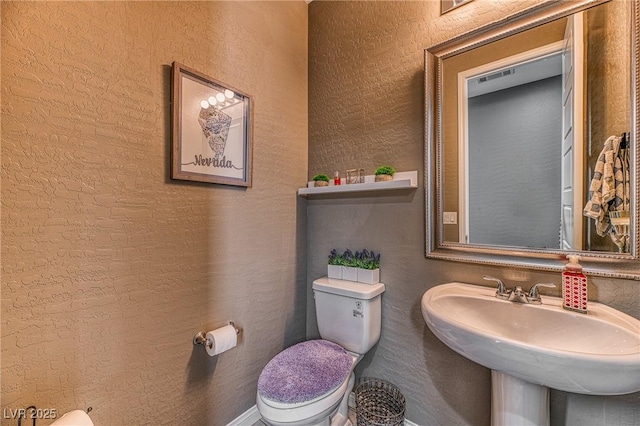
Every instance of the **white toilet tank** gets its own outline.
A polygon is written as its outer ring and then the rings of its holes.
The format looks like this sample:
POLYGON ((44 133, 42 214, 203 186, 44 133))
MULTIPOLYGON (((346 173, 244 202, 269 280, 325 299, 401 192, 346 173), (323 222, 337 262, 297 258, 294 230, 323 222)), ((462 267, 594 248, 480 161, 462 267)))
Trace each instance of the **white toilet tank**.
POLYGON ((381 283, 371 285, 342 280, 330 279, 325 277, 314 281, 312 286, 314 293, 317 320, 320 334, 323 339, 331 341, 340 345, 347 350, 359 354, 366 354, 379 340, 381 328, 381 295, 385 290, 385 285, 381 283))

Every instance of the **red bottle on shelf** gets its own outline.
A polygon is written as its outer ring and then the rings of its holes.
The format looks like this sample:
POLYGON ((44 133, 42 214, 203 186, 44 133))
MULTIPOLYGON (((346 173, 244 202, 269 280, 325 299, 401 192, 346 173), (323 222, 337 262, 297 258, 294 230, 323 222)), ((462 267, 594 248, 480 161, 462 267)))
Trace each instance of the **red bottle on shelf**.
POLYGON ((338 186, 339 185, 341 184, 341 179, 339 175, 339 171, 336 171, 334 177, 334 185, 338 186))

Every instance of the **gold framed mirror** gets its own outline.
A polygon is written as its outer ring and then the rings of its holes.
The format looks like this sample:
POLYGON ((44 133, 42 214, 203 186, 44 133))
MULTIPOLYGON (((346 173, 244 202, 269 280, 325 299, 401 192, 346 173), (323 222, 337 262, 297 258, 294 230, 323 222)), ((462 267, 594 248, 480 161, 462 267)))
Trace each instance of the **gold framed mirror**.
POLYGON ((579 254, 586 272, 593 275, 640 280, 638 190, 638 84, 638 48, 639 6, 637 2, 598 0, 583 0, 574 2, 554 2, 535 6, 427 49, 425 53, 425 102, 426 256, 431 258, 552 271, 561 270, 568 254, 579 254), (593 185, 608 178, 602 177, 603 157, 613 145, 615 149, 614 159, 622 157, 622 195, 607 204, 596 198, 593 185), (586 216, 592 201, 601 201, 604 219, 586 216), (529 99, 529 103, 516 103, 512 95, 517 92, 520 99, 529 99))

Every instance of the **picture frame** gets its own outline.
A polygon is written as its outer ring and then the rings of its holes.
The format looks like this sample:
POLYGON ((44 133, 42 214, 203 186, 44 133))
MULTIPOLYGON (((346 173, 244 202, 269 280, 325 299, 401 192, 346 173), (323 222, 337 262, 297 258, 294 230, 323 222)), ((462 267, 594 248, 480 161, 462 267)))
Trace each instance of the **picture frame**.
POLYGON ((440 14, 442 15, 458 7, 471 1, 472 0, 442 0, 440 1, 441 5, 441 12, 440 14))
POLYGON ((252 165, 252 100, 250 96, 235 88, 177 62, 172 63, 172 92, 171 111, 172 116, 171 179, 247 187, 251 187, 252 165))

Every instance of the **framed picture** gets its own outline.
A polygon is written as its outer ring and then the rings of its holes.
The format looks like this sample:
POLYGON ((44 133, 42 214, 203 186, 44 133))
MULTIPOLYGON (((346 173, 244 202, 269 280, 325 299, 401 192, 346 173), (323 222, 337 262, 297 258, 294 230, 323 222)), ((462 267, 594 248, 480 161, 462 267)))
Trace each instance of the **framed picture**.
POLYGON ((457 7, 470 1, 472 0, 441 0, 441 15, 457 7))
POLYGON ((174 62, 172 68, 172 160, 171 178, 176 179, 247 187, 251 187, 252 145, 252 106, 251 97, 232 87, 178 63, 174 62))

